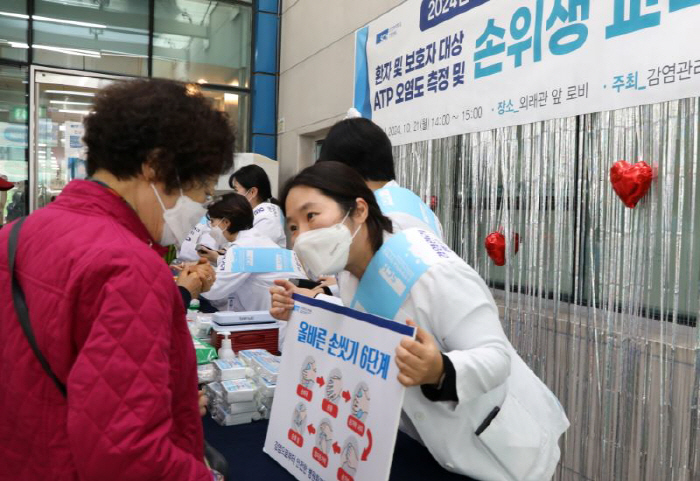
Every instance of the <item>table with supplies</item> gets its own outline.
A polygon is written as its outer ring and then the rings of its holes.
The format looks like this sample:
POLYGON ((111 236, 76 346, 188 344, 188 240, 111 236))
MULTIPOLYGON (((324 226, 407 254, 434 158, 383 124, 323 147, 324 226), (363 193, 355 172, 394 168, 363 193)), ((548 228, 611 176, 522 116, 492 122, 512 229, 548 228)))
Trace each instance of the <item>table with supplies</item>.
MULTIPOLYGON (((274 481, 278 480, 283 481, 296 479, 263 451, 268 422, 264 420, 233 426, 220 426, 208 415, 203 418, 205 437, 207 441, 224 455, 229 463, 229 479, 236 481, 274 481)), ((436 462, 425 447, 402 432, 399 431, 394 452, 390 481, 468 481, 470 478, 446 471, 436 462)))

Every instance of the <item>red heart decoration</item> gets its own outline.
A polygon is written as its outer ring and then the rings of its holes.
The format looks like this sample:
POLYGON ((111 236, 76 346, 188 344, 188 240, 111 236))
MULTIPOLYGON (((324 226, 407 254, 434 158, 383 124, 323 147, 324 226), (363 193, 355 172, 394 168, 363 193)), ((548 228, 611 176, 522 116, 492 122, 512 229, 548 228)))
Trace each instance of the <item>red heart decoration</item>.
POLYGON ((653 178, 653 170, 649 165, 642 161, 634 164, 630 164, 624 160, 620 160, 613 165, 610 170, 610 180, 614 190, 628 208, 634 208, 638 202, 648 191, 651 185, 653 178))
MULTIPOLYGON (((506 248, 505 236, 500 232, 494 232, 487 235, 485 242, 485 247, 489 256, 497 266, 504 266, 506 262, 505 256, 506 248)), ((515 245, 514 250, 514 254, 518 252, 519 246, 519 236, 516 232, 514 236, 515 245)))

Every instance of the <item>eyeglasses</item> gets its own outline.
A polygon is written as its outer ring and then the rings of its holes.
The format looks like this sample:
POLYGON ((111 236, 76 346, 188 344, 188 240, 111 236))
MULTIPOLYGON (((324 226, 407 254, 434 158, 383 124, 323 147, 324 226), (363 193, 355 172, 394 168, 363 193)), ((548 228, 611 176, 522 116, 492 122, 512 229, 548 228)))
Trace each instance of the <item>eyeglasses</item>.
MULTIPOLYGON (((211 217, 210 218, 208 214, 206 215, 207 221, 207 225, 209 228, 213 228, 214 226, 211 217)), ((221 223, 221 219, 217 219, 218 223, 217 225, 219 225, 221 223)))

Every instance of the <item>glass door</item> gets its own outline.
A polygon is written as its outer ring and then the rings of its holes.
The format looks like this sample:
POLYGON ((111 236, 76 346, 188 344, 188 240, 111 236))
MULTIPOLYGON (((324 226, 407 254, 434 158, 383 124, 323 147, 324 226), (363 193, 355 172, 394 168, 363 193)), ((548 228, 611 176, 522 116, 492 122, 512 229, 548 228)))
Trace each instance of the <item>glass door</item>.
POLYGON ((75 71, 37 67, 32 67, 30 78, 30 110, 32 118, 30 124, 30 209, 34 210, 50 203, 72 179, 86 178, 85 148, 82 142, 83 130, 82 120, 89 113, 96 91, 116 81, 128 78, 75 71))

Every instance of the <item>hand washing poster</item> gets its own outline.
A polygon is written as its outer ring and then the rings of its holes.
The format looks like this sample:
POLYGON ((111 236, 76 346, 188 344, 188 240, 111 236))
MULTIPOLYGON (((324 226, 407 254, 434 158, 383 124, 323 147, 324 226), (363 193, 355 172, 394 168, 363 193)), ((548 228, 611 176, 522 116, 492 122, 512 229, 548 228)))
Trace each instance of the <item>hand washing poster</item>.
POLYGON ((295 295, 295 308, 288 325, 279 375, 264 451, 300 480, 329 481, 388 480, 405 389, 397 380, 398 370, 394 358, 396 348, 404 336, 414 337, 414 328, 396 322, 318 300, 295 295))

